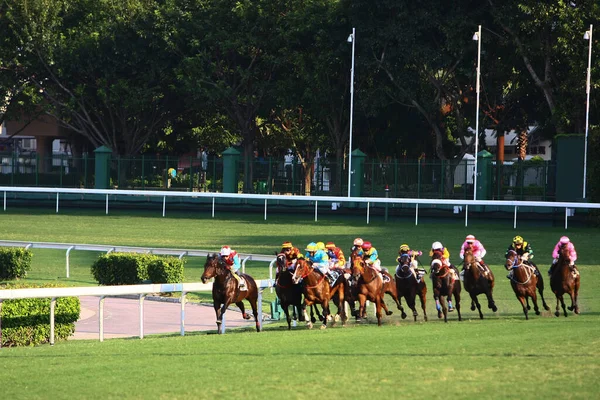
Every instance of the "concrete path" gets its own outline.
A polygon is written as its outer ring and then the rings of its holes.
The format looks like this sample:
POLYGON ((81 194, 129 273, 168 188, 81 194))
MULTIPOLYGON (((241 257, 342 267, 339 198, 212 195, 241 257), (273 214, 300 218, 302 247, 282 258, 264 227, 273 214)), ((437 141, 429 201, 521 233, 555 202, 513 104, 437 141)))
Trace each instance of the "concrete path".
MULTIPOLYGON (((139 336, 139 299, 134 299, 111 297, 106 297, 104 301, 104 339, 110 338, 139 336)), ((181 307, 180 303, 161 301, 154 301, 146 299, 144 303, 144 335, 167 333, 180 333, 180 325, 181 307)), ((99 297, 93 296, 81 296, 80 300, 81 304, 81 315, 75 326, 75 334, 69 339, 99 339, 99 323, 98 319, 99 297)), ((216 330, 216 316, 212 306, 200 305, 193 303, 186 303, 185 310, 185 332, 216 330)), ((228 309, 225 315, 227 329, 244 326, 254 327, 254 319, 243 320, 239 311, 228 309)))

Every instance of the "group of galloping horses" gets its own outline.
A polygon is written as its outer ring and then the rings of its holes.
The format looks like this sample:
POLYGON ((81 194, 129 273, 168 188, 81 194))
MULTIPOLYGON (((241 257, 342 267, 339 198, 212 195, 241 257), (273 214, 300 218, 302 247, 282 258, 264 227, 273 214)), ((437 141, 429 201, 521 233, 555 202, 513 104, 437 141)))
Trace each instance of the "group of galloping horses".
MULTIPOLYGON (((382 325, 382 310, 388 315, 392 314, 385 304, 384 297, 387 293, 394 301, 403 319, 408 317, 402 305, 402 297, 417 322, 416 296, 420 301, 424 320, 427 321, 426 302, 427 285, 421 274, 413 273, 410 255, 400 257, 398 267, 393 275, 384 269, 381 273, 371 266, 353 248, 348 266, 342 270, 333 285, 307 259, 300 257, 293 268, 288 267, 285 253, 278 254, 276 261, 278 271, 275 288, 290 330, 292 318, 305 321, 310 329, 319 317, 322 322, 321 330, 326 328, 329 320, 345 322, 348 318, 345 309, 345 301, 349 304, 352 316, 359 322, 366 318, 366 301, 374 302, 378 325, 382 325), (337 314, 331 316, 330 303, 336 304, 337 314), (322 315, 316 306, 321 305, 322 315), (306 313, 310 306, 311 317, 306 313)), ((495 279, 491 270, 480 265, 470 250, 465 250, 463 262, 464 277, 461 284, 458 270, 454 265, 447 266, 443 261, 441 252, 433 252, 430 264, 430 276, 438 317, 447 322, 448 312, 453 310, 447 306, 452 303, 461 322, 461 293, 463 284, 471 299, 471 311, 477 309, 481 320, 483 316, 478 296, 482 294, 486 296, 488 308, 496 313, 497 309, 493 296, 495 279)), ((237 304, 246 320, 251 318, 246 312, 242 299, 250 303, 256 324, 256 330, 260 331, 257 308, 258 290, 256 283, 250 275, 240 274, 246 281, 247 291, 241 291, 227 266, 216 253, 207 257, 201 282, 215 278, 212 291, 219 333, 221 327, 223 315, 230 304, 237 304)), ((531 300, 536 314, 540 314, 537 298, 538 291, 545 311, 550 309, 543 296, 544 286, 542 275, 536 267, 526 262, 515 251, 508 251, 505 266, 507 270, 512 270, 511 285, 527 319, 531 300)), ((560 316, 559 306, 561 305, 565 318, 568 314, 563 297, 566 293, 571 299, 570 311, 579 313, 578 296, 580 276, 572 272, 567 248, 563 247, 549 281, 557 300, 555 315, 560 316)))

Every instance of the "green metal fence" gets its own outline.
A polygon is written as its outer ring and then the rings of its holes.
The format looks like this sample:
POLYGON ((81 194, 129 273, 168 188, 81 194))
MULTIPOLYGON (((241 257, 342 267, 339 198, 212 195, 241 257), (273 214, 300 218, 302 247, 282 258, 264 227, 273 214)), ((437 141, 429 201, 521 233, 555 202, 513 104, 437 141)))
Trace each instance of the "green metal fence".
MULTIPOLYGON (((470 199, 473 195, 474 162, 470 160, 465 161, 388 159, 384 161, 367 159, 364 164, 364 178, 363 197, 386 197, 452 199, 470 199)), ((194 157, 182 157, 143 155, 135 158, 112 157, 110 168, 110 184, 113 188, 151 190, 161 189, 171 190, 221 192, 223 188, 223 160, 213 155, 203 164, 201 159, 194 157), (176 174, 168 174, 173 169, 176 174)), ((251 167, 253 176, 251 192, 265 194, 270 193, 300 195, 304 194, 347 196, 347 168, 323 157, 307 165, 299 162, 286 163, 282 158, 254 158, 251 167)), ((0 154, 0 186, 41 186, 94 188, 94 155, 75 158, 65 155, 57 155, 43 159, 34 154, 25 156, 12 153, 0 154)), ((505 162, 502 166, 492 163, 492 178, 485 184, 490 185, 491 199, 506 200, 555 200, 556 164, 548 161, 505 162)), ((242 157, 236 165, 240 191, 243 187, 245 162, 242 157)))

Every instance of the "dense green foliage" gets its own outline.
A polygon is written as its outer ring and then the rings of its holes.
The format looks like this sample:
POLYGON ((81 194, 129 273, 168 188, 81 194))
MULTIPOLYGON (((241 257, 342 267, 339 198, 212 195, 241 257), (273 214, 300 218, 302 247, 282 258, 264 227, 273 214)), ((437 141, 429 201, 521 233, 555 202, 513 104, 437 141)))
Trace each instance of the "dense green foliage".
POLYGON ((91 266, 91 272, 95 280, 101 285, 128 285, 139 284, 148 279, 148 266, 155 258, 155 256, 143 254, 119 253, 112 253, 100 256, 91 266))
POLYGON ((27 276, 27 273, 31 268, 32 251, 20 248, 2 248, 0 251, 0 281, 24 278, 27 276))
POLYGON ((148 263, 147 270, 149 280, 153 283, 179 283, 184 281, 184 268, 185 260, 182 260, 175 257, 157 257, 148 263))
POLYGON ((174 257, 162 257, 154 255, 130 253, 112 253, 100 256, 91 266, 91 272, 95 280, 102 285, 128 285, 139 284, 149 280, 152 283, 175 283, 182 282, 184 277, 184 261, 174 257))
MULTIPOLYGON (((449 161, 471 150, 472 132, 467 128, 475 126, 477 44, 471 38, 482 24, 480 127, 495 129, 499 135, 535 124, 544 137, 563 132, 583 132, 585 127, 585 90, 588 42, 582 36, 600 16, 600 7, 596 1, 572 1, 540 2, 533 0, 477 1, 472 0, 407 2, 362 0, 258 1, 216 0, 133 0, 124 2, 77 0, 3 0, 0 4, 0 25, 5 33, 0 40, 0 118, 44 115, 55 117, 72 133, 71 142, 77 152, 104 144, 123 156, 143 151, 181 153, 206 145, 216 153, 233 144, 240 144, 248 161, 255 150, 280 157, 286 148, 294 148, 300 161, 313 159, 317 147, 333 155, 340 166, 348 145, 351 49, 346 37, 356 27, 354 145, 373 155, 416 157, 422 153, 449 161)), ((592 57, 591 125, 597 125, 598 77, 599 57, 592 57)), ((251 190, 252 164, 243 162, 246 190, 251 190)), ((341 184, 342 168, 332 172, 334 186, 341 184)), ((597 48, 597 34, 591 44, 597 48)))
MULTIPOLYGON (((0 316, 2 323, 2 346, 28 346, 48 343, 50 339, 50 298, 31 298, 27 299, 3 300, 0 316)), ((80 317, 80 302, 78 297, 65 297, 56 299, 55 314, 55 340, 66 340, 75 330, 75 323, 80 317)), ((34 287, 59 287, 54 284, 35 285, 29 284, 9 284, 0 286, 0 289, 18 289, 34 287)))

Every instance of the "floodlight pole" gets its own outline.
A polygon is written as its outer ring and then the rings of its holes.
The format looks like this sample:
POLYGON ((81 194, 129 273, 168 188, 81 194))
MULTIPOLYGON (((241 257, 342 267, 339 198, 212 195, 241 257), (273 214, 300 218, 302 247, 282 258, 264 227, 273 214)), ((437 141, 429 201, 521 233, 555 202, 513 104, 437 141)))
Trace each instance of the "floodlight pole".
POLYGON ((477 63, 476 86, 476 119, 475 138, 474 167, 474 194, 473 199, 476 200, 477 198, 477 192, 478 162, 477 158, 478 150, 479 123, 480 94, 480 69, 481 47, 481 25, 478 26, 478 31, 474 33, 473 40, 478 41, 478 56, 477 63))
POLYGON ((584 153, 584 157, 583 190, 583 199, 587 198, 586 197, 587 165, 587 151, 588 143, 589 121, 589 105, 590 101, 591 71, 592 44, 592 43, 593 24, 590 24, 589 32, 588 30, 583 37, 589 39, 588 60, 587 76, 586 85, 586 119, 585 138, 584 153))
POLYGON ((350 95, 350 111, 349 134, 348 166, 348 197, 351 197, 351 186, 352 164, 352 160, 351 156, 352 152, 353 121, 353 113, 354 91, 354 76, 355 54, 355 28, 353 28, 351 33, 347 40, 352 43, 352 51, 351 72, 350 95))

